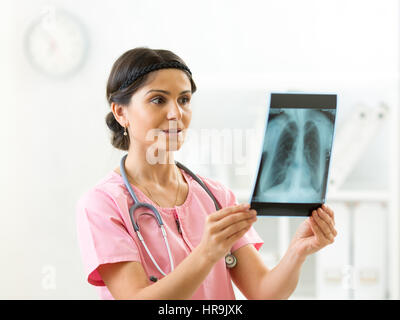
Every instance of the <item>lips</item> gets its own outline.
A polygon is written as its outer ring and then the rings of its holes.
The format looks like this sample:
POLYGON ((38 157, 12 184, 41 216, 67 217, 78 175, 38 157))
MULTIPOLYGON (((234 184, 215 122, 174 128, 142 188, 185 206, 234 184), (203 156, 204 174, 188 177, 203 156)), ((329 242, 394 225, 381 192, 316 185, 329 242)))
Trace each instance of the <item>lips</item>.
POLYGON ((163 132, 168 133, 178 133, 182 131, 183 130, 179 128, 177 129, 170 129, 162 130, 163 132))

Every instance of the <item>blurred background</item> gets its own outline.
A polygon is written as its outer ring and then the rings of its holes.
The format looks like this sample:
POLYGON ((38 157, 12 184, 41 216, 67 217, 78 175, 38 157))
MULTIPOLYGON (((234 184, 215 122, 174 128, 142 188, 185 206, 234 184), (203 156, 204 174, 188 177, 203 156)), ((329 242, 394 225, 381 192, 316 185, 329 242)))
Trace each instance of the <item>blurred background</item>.
MULTIPOLYGON (((2 275, 0 299, 98 299, 97 291, 86 282, 76 237, 75 205, 79 197, 119 164, 120 157, 124 154, 111 146, 104 116, 110 111, 105 96, 106 81, 113 62, 125 51, 138 46, 171 50, 183 58, 190 68, 198 88, 192 99, 193 117, 192 130, 208 129, 249 132, 252 138, 244 147, 240 139, 233 139, 230 152, 238 152, 230 163, 213 163, 207 160, 211 153, 207 141, 187 140, 175 157, 194 171, 219 180, 232 189, 240 202, 249 200, 259 154, 269 92, 291 92, 336 93, 338 97, 338 114, 327 203, 336 213, 338 236, 334 244, 309 257, 303 267, 298 286, 290 299, 400 299, 399 172, 399 2, 395 0, 210 1, 181 1, 93 0, 73 1, 5 0, 0 3, 1 60, 0 86, 2 94, 2 111, 0 172, 1 178, 0 270, 2 275), (200 149, 204 162, 197 161, 192 154, 200 149)), ((265 242, 260 252, 271 269, 284 253, 295 230, 304 218, 260 217, 254 226, 265 242)), ((245 298, 235 288, 237 300, 245 298)))

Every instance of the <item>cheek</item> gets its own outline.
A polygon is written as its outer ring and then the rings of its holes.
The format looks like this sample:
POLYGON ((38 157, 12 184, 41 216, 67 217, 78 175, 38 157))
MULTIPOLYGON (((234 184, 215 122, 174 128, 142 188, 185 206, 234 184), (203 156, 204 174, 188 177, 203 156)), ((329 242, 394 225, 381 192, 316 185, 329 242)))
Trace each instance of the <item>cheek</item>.
POLYGON ((152 138, 151 134, 153 127, 154 129, 153 123, 151 120, 151 118, 147 117, 134 116, 130 122, 131 126, 131 131, 132 137, 136 140, 144 142, 152 142, 150 141, 146 141, 152 138))
POLYGON ((182 120, 184 121, 182 121, 186 129, 187 128, 188 128, 190 124, 192 116, 192 112, 193 111, 189 110, 187 111, 183 114, 183 118, 182 120))

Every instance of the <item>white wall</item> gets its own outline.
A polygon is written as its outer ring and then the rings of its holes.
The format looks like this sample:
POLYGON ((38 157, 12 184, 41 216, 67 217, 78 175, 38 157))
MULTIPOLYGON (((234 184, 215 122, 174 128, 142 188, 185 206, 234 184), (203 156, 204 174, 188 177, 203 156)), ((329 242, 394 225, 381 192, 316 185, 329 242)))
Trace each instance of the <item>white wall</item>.
MULTIPOLYGON (((128 49, 138 46, 169 49, 181 56, 192 70, 198 89, 193 101, 219 99, 221 108, 226 107, 223 94, 234 92, 249 96, 249 86, 259 91, 297 89, 301 90, 339 92, 343 109, 339 117, 344 117, 353 104, 361 102, 372 106, 382 101, 398 108, 399 35, 398 30, 399 8, 396 0, 310 1, 127 1, 120 0, 104 1, 67 1, 11 0, 0 3, 1 39, 1 60, 0 87, 2 91, 2 118, 1 135, 3 152, 0 158, 1 178, 1 208, 0 243, 2 280, 0 298, 52 298, 97 298, 97 294, 85 281, 76 239, 75 222, 75 204, 80 195, 118 164, 121 153, 113 149, 108 141, 108 133, 104 118, 108 110, 105 98, 105 85, 112 64, 117 57, 128 49), (68 10, 80 19, 88 31, 90 48, 87 62, 74 77, 64 80, 50 79, 34 70, 29 64, 23 49, 23 37, 31 21, 39 15, 44 5, 54 5, 68 10), (45 284, 54 275, 56 288, 49 288, 45 284), (226 89, 222 93, 217 91, 219 87, 226 89)), ((356 178, 372 180, 376 185, 385 184, 382 175, 374 175, 365 161, 354 174, 356 178)), ((210 117, 212 109, 205 107, 203 112, 197 111, 198 123, 210 117)), ((225 121, 239 121, 248 113, 238 110, 238 115, 225 121)), ((381 163, 379 152, 371 152, 370 161, 381 163)), ((384 135, 378 147, 387 140, 384 135)), ((262 94, 257 103, 262 106, 262 94)))

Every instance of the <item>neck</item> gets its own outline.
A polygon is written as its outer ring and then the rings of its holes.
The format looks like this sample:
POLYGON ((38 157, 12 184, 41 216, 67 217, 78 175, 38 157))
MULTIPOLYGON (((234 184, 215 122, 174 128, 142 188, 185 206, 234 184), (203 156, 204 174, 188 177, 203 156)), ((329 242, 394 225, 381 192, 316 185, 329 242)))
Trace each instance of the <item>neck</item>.
POLYGON ((145 146, 131 143, 125 162, 125 170, 129 176, 133 178, 137 183, 146 185, 157 184, 162 187, 167 187, 172 183, 177 182, 177 170, 174 159, 174 155, 172 151, 159 151, 151 152, 151 155, 154 155, 151 160, 156 159, 154 164, 147 160, 147 155, 148 146, 145 146))

